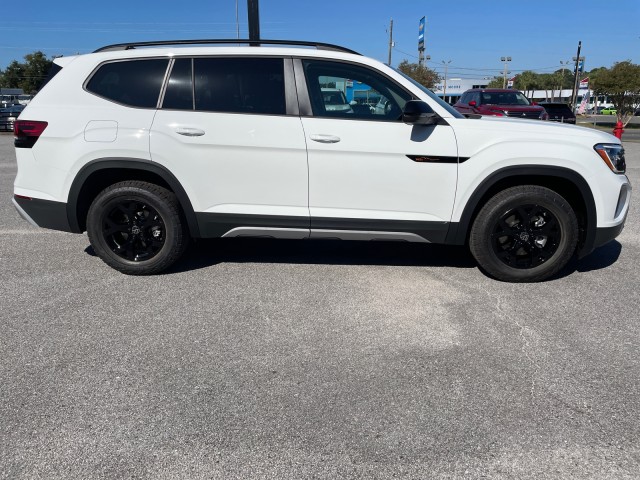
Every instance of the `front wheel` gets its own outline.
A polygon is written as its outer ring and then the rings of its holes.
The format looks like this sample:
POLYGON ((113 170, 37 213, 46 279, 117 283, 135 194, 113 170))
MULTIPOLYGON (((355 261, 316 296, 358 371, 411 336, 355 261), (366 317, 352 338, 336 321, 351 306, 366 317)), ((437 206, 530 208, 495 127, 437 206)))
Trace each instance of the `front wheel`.
POLYGON ((544 187, 532 185, 524 185, 506 189, 492 197, 480 211, 474 222, 470 233, 469 244, 471 252, 482 269, 499 280, 514 282, 532 282, 544 280, 556 273, 569 262, 575 251, 578 239, 578 224, 576 216, 570 204, 560 195, 554 191, 544 187))
POLYGON ((98 194, 89 209, 87 220, 87 231, 89 239, 97 255, 106 263, 118 271, 132 275, 147 275, 161 272, 174 263, 184 252, 188 243, 188 234, 177 199, 171 191, 157 185, 141 181, 125 181, 110 186, 98 194))

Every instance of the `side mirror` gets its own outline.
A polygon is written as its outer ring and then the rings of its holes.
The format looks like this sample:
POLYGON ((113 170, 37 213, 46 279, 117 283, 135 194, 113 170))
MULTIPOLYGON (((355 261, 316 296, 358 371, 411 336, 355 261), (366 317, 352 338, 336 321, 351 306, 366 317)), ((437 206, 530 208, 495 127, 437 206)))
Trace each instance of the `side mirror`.
POLYGON ((403 110, 402 119, 405 124, 414 125, 433 125, 437 124, 440 118, 425 102, 417 100, 412 100, 407 102, 403 110))
POLYGON ((470 101, 469 101, 468 105, 471 107, 475 107, 477 106, 477 102, 474 100, 470 101))

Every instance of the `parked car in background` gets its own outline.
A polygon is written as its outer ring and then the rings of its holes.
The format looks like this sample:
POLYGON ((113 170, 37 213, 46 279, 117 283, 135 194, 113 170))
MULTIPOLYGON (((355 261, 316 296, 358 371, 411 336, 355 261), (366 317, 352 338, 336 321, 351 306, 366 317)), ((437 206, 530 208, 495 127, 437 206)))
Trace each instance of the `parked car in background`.
POLYGON ((544 108, 548 116, 548 120, 553 121, 564 123, 576 124, 576 118, 569 105, 565 103, 561 102, 541 102, 537 104, 544 108))
POLYGON ((0 131, 12 131, 15 121, 26 106, 17 104, 19 105, 14 105, 4 108, 0 109, 0 131))
POLYGON ((33 95, 28 95, 24 94, 22 95, 18 95, 16 99, 16 103, 20 104, 25 106, 29 104, 33 97, 33 95))
POLYGON ((612 107, 609 107, 602 109, 601 114, 606 115, 615 115, 617 114, 617 110, 615 107, 611 106, 612 107))
POLYGON ((540 106, 532 104, 522 93, 516 90, 504 89, 470 89, 463 94, 458 102, 454 104, 454 108, 463 114, 476 114, 498 116, 505 116, 515 118, 540 119, 546 119, 546 110, 540 106))
POLYGON ((350 105, 347 100, 343 91, 335 88, 322 88, 321 91, 323 97, 323 101, 325 108, 326 112, 351 112, 353 111, 350 105))

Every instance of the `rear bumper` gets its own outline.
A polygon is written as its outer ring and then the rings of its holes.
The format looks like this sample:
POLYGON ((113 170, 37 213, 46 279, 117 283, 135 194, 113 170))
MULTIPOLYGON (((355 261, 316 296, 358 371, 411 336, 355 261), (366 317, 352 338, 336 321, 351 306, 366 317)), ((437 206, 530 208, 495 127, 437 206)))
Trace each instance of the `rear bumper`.
POLYGON ((19 214, 27 221, 31 224, 39 227, 70 232, 72 231, 69 222, 67 214, 67 204, 62 202, 58 202, 14 195, 13 203, 19 214))

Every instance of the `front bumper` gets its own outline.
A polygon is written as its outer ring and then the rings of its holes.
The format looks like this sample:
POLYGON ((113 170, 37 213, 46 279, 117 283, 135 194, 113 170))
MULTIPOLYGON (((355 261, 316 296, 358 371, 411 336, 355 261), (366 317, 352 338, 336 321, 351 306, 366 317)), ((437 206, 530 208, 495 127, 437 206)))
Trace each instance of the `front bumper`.
POLYGON ((619 225, 612 227, 597 228, 593 247, 597 248, 615 239, 623 230, 626 219, 626 217, 619 225))
POLYGON ((56 230, 71 232, 71 230, 67 214, 67 204, 63 202, 58 202, 14 195, 13 203, 18 212, 26 221, 35 226, 56 230))
POLYGON ((621 185, 617 202, 615 205, 614 224, 604 227, 597 227, 594 232, 593 230, 589 233, 583 246, 578 252, 578 258, 582 258, 591 253, 594 249, 604 245, 613 240, 622 232, 625 224, 629 208, 632 188, 627 178, 626 182, 621 185))

